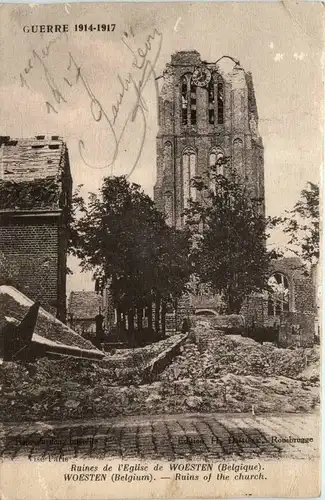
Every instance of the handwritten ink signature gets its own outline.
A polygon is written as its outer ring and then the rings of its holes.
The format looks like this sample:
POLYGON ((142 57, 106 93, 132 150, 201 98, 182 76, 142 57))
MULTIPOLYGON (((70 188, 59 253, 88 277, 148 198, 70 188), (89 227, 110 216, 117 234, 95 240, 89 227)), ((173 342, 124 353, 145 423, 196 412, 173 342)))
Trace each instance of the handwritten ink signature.
POLYGON ((28 63, 21 73, 19 74, 19 78, 21 87, 25 87, 30 88, 30 87, 27 81, 27 76, 35 66, 35 53, 38 60, 46 58, 49 56, 54 45, 55 45, 64 37, 67 41, 69 36, 65 33, 62 33, 57 36, 49 41, 41 50, 40 55, 33 50, 32 57, 28 59, 28 63))
POLYGON ((20 81, 23 86, 28 85, 24 75, 28 75, 36 62, 42 69, 46 84, 50 91, 54 102, 45 101, 48 113, 58 113, 60 103, 68 104, 67 90, 79 84, 86 93, 89 99, 89 107, 91 118, 96 122, 104 122, 107 126, 107 144, 110 149, 110 153, 104 164, 100 166, 91 164, 86 158, 87 148, 84 140, 79 139, 78 143, 80 156, 85 164, 90 168, 105 169, 110 168, 113 175, 113 167, 119 153, 120 146, 129 125, 138 119, 143 128, 138 149, 127 176, 131 175, 139 162, 143 149, 147 132, 147 120, 146 115, 148 108, 144 98, 144 91, 151 78, 154 83, 156 96, 158 101, 158 87, 155 70, 160 55, 163 39, 163 35, 155 28, 151 34, 147 37, 143 48, 133 49, 126 32, 121 40, 133 56, 132 69, 125 77, 117 76, 121 88, 114 103, 111 107, 111 114, 109 115, 92 89, 81 66, 76 60, 73 54, 69 51, 67 70, 69 74, 63 77, 60 83, 61 89, 45 63, 54 42, 43 49, 41 55, 34 50, 27 66, 24 70, 24 74, 20 73, 20 81), (124 109, 126 116, 122 116, 126 93, 130 95, 132 89, 134 93, 134 101, 132 93, 132 102, 131 109, 124 109), (118 119, 121 123, 117 129, 118 119), (62 84, 66 89, 62 90, 62 84))

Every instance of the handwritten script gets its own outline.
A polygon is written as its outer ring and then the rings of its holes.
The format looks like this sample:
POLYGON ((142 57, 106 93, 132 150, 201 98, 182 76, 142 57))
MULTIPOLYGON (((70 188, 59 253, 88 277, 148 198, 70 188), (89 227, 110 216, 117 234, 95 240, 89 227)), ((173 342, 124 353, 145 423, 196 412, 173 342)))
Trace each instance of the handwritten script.
POLYGON ((155 28, 146 38, 142 46, 136 46, 133 31, 125 32, 121 40, 125 48, 132 56, 131 69, 123 75, 117 74, 118 91, 111 104, 105 108, 100 97, 95 93, 91 86, 80 61, 70 50, 64 56, 67 60, 64 74, 57 75, 55 71, 51 71, 48 62, 50 56, 55 57, 55 49, 59 41, 68 36, 63 34, 53 39, 40 50, 33 50, 26 66, 19 75, 20 86, 30 89, 33 70, 41 70, 42 80, 50 96, 44 103, 47 113, 59 113, 63 106, 68 105, 71 98, 69 92, 73 89, 77 89, 85 94, 89 117, 94 126, 99 123, 104 126, 106 136, 105 143, 107 150, 104 163, 100 165, 93 163, 87 158, 92 154, 83 138, 78 138, 78 146, 80 155, 84 163, 90 168, 103 169, 111 169, 111 175, 119 154, 122 142, 128 133, 131 123, 139 132, 139 140, 136 151, 132 151, 132 159, 128 169, 128 177, 132 174, 140 159, 144 146, 147 133, 147 118, 149 107, 144 98, 144 92, 149 82, 153 83, 155 95, 158 103, 158 87, 155 69, 160 55, 163 39, 163 35, 155 28))

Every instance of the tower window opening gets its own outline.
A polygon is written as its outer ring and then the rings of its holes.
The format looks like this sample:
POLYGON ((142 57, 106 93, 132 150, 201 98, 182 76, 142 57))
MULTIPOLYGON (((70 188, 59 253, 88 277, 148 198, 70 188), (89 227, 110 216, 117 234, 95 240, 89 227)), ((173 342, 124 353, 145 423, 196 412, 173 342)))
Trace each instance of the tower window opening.
POLYGON ((218 147, 212 149, 209 156, 209 160, 210 180, 210 188, 215 194, 216 190, 216 186, 215 183, 214 174, 217 175, 224 175, 224 154, 221 149, 218 147))
POLYGON ((184 76, 182 80, 182 97, 181 95, 182 101, 182 123, 183 125, 187 125, 188 121, 188 84, 186 76, 184 76))
POLYGON ((187 125, 188 120, 187 119, 187 107, 186 109, 182 109, 182 123, 183 125, 187 125))
POLYGON ((209 158, 210 176, 210 188, 213 192, 215 195, 216 191, 216 188, 215 181, 212 174, 211 173, 212 168, 215 168, 216 164, 216 154, 213 150, 210 154, 209 158))
POLYGON ((214 102, 214 84, 213 80, 210 80, 208 89, 209 97, 209 105, 210 103, 213 104, 214 102))
POLYGON ((191 74, 187 74, 182 77, 181 84, 181 101, 182 125, 185 126, 190 124, 192 125, 196 125, 197 117, 197 111, 196 113, 197 106, 196 87, 191 81, 191 74))
POLYGON ((215 113, 214 108, 215 104, 214 89, 214 83, 212 78, 209 83, 208 90, 208 104, 209 112, 208 110, 209 116, 209 124, 214 124, 215 122, 215 113))
POLYGON ((223 124, 224 122, 224 96, 223 83, 219 82, 217 87, 218 91, 217 94, 218 114, 218 124, 223 124))
POLYGON ((191 83, 190 87, 191 105, 191 124, 194 125, 196 124, 196 87, 191 83))
POLYGON ((190 199, 195 200, 196 198, 196 188, 192 185, 191 180, 195 177, 196 173, 196 152, 192 149, 186 149, 183 153, 182 161, 183 171, 183 205, 184 209, 188 208, 190 199))

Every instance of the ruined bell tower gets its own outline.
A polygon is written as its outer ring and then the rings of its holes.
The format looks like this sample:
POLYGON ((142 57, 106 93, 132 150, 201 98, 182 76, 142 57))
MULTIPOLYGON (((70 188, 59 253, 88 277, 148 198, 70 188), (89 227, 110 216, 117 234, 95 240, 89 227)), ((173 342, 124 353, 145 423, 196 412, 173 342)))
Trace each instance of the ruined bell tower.
MULTIPOLYGON (((198 51, 180 51, 172 55, 171 62, 167 64, 163 76, 163 83, 159 98, 159 130, 157 136, 157 176, 154 191, 154 199, 159 209, 165 213, 169 224, 181 228, 184 222, 182 214, 190 198, 196 199, 197 193, 189 181, 195 176, 206 176, 210 166, 215 165, 222 156, 230 158, 231 167, 235 169, 246 186, 251 197, 264 198, 264 151, 262 141, 258 131, 258 116, 251 74, 244 71, 239 62, 229 56, 224 56, 214 63, 203 62, 198 51)), ((264 214, 264 203, 261 209, 264 214)), ((223 176, 228 173, 222 171, 223 176)))

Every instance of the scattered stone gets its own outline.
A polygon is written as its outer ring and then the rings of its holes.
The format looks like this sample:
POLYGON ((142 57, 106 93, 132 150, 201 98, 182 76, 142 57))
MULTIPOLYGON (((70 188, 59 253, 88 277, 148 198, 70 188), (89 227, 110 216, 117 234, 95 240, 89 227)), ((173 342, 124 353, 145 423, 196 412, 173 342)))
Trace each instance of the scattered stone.
POLYGON ((65 407, 68 408, 73 408, 73 409, 78 407, 80 404, 80 402, 75 400, 67 400, 65 403, 65 407))
POLYGON ((252 340, 212 330, 210 326, 201 324, 196 327, 192 337, 195 341, 186 341, 181 354, 177 355, 152 384, 141 379, 141 368, 175 341, 175 337, 138 349, 125 349, 98 362, 68 359, 60 360, 40 359, 34 363, 8 362, 0 366, 0 376, 4 389, 0 404, 0 421, 26 421, 53 420, 69 418, 79 419, 97 417, 105 418, 122 415, 170 414, 192 412, 251 412, 253 406, 255 415, 270 412, 309 412, 319 407, 319 345, 312 348, 280 349, 267 345, 262 346, 252 340))
POLYGON ((203 397, 195 396, 191 396, 185 400, 185 404, 191 409, 199 409, 202 404, 203 399, 201 398, 203 397))
POLYGON ((147 397, 145 401, 147 402, 145 403, 150 403, 161 400, 162 398, 159 394, 155 393, 154 393, 152 394, 151 394, 147 397))

